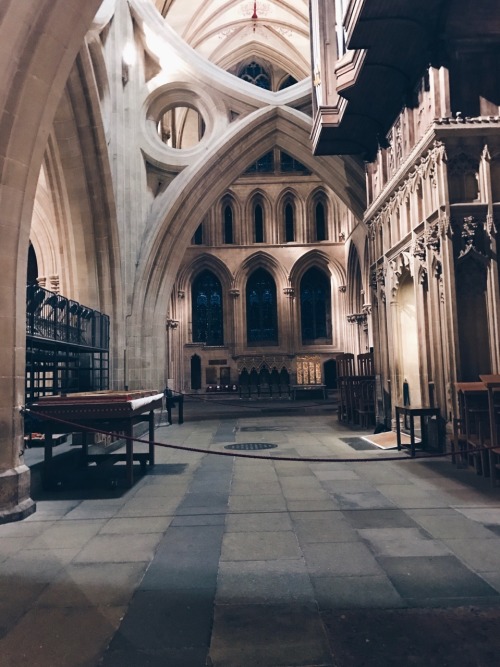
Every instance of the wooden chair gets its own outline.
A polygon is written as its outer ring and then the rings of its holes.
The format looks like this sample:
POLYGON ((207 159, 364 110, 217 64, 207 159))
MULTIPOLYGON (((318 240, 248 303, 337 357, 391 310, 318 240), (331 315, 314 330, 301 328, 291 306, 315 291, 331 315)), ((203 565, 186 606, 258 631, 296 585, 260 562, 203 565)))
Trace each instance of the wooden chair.
POLYGON ((365 353, 357 355, 358 374, 362 376, 370 376, 374 375, 374 368, 373 355, 370 351, 369 353, 365 353))
POLYGON ((456 383, 459 403, 459 412, 462 423, 462 433, 465 431, 467 464, 473 465, 478 475, 489 475, 489 459, 488 452, 483 451, 483 447, 488 446, 489 442, 489 418, 487 389, 482 382, 467 382, 465 383, 456 383))
POLYGON ((359 381, 358 390, 358 398, 356 410, 360 426, 363 428, 368 428, 375 424, 375 381, 371 379, 368 379, 359 381))
POLYGON ((352 379, 354 376, 354 355, 350 353, 343 353, 336 356, 337 370, 338 402, 338 420, 342 422, 351 422, 353 417, 352 379))

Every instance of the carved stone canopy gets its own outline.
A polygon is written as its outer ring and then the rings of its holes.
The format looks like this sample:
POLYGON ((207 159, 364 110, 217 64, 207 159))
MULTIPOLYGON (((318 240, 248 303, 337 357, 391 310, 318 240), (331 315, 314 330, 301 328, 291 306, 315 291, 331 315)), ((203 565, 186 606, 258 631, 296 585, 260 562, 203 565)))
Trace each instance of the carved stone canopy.
POLYGON ((355 313, 347 315, 347 321, 350 323, 355 323, 359 325, 363 324, 363 323, 367 322, 367 314, 363 312, 364 313, 355 313))

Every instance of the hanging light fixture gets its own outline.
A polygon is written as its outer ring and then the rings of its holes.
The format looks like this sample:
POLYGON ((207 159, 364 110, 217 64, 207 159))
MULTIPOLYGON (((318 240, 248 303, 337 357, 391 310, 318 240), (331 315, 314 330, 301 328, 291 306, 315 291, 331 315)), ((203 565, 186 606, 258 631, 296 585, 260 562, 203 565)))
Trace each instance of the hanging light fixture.
POLYGON ((251 18, 253 22, 253 32, 255 32, 257 24, 258 17, 257 10, 257 0, 254 0, 253 9, 253 14, 251 18))

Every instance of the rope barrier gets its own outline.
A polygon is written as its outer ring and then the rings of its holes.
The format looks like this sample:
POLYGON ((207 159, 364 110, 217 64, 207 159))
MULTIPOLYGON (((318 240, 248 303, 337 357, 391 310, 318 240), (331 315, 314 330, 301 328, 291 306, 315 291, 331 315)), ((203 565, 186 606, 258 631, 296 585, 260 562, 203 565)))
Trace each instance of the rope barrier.
MULTIPOLYGON (((188 397, 206 405, 212 405, 212 404, 237 408, 242 408, 248 410, 262 410, 262 405, 248 405, 238 401, 248 400, 259 400, 264 398, 274 400, 274 396, 264 397, 258 396, 254 399, 250 396, 248 398, 233 396, 232 394, 228 394, 228 400, 218 400, 214 398, 209 399, 199 394, 178 392, 174 390, 170 390, 174 395, 188 397), (237 401, 237 403, 231 402, 229 401, 237 401)), ((326 400, 320 402, 316 402, 308 401, 308 405, 301 405, 301 409, 307 409, 320 406, 328 405, 328 401, 326 400)), ((284 399, 280 396, 277 400, 284 400, 291 401, 290 397, 284 399)), ((217 395, 217 392, 213 392, 210 396, 217 395)))
MULTIPOLYGON (((286 462, 317 463, 348 463, 412 461, 442 458, 458 455, 456 452, 430 453, 415 457, 403 458, 397 456, 378 458, 345 458, 323 457, 296 457, 250 454, 244 454, 232 452, 226 452, 186 446, 147 440, 94 428, 58 418, 53 416, 48 416, 25 407, 21 409, 22 415, 26 413, 38 418, 55 422, 70 426, 77 430, 101 434, 119 439, 170 449, 189 452, 221 456, 228 456, 246 459, 286 462)), ((460 455, 490 450, 495 447, 484 447, 480 449, 461 450, 460 455)))

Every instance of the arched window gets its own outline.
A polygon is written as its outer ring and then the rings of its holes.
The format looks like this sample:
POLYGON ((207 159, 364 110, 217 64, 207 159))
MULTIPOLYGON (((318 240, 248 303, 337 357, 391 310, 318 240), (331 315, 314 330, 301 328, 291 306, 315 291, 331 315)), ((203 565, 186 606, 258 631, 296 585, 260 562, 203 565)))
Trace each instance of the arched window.
POLYGON ((326 275, 320 270, 313 267, 306 272, 301 280, 300 289, 301 322, 302 338, 302 344, 311 344, 320 342, 327 343, 331 343, 331 311, 330 284, 326 275))
POLYGON ((31 242, 29 244, 28 256, 27 277, 27 284, 36 284, 37 279, 39 274, 38 271, 38 265, 36 256, 34 248, 31 242))
POLYGON ((247 327, 247 340, 248 344, 259 343, 278 343, 277 316, 277 306, 276 285, 271 275, 263 269, 257 269, 250 277, 247 284, 246 293, 247 327))
POLYGON ((297 79, 290 75, 289 75, 278 85, 278 90, 282 90, 287 88, 297 83, 297 79))
POLYGON ((192 285, 192 330, 193 342, 199 342, 214 346, 223 344, 223 316, 222 289, 220 281, 212 272, 205 270, 195 279, 192 285))
POLYGON ((295 238, 294 210, 294 206, 290 203, 286 203, 284 212, 285 222, 285 242, 294 242, 295 238))
POLYGON ((257 62, 253 61, 239 70, 238 77, 259 87, 266 90, 271 90, 271 77, 267 70, 257 62))
POLYGON ((192 243, 194 245, 202 245, 203 243, 203 223, 201 223, 197 228, 194 235, 193 234, 192 243))
POLYGON ((327 233, 326 222, 325 207, 323 202, 317 202, 315 208, 315 235, 318 242, 327 240, 327 233))
POLYGON ((263 210, 261 204, 256 204, 254 210, 254 243, 264 243, 264 229, 263 210))
POLYGON ((223 242, 226 244, 233 244, 233 211, 231 205, 227 205, 224 207, 223 218, 223 242))

